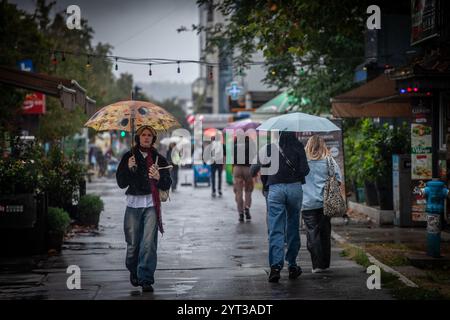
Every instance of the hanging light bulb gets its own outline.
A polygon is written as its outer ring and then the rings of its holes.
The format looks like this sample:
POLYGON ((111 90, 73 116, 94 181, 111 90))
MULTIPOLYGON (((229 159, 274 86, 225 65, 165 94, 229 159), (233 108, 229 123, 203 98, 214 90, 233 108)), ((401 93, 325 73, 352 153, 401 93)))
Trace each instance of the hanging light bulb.
POLYGON ((177 62, 178 66, 177 69, 177 73, 180 73, 181 72, 180 68, 180 64, 179 66, 180 62, 178 60, 177 62))
POLYGON ((209 71, 208 72, 208 76, 211 81, 213 78, 213 68, 212 66, 208 66, 209 71))
POLYGON ((153 64, 149 63, 149 76, 152 76, 152 73, 151 66, 153 64))
POLYGON ((51 57, 51 62, 54 66, 55 65, 58 63, 55 52, 52 52, 51 57))
POLYGON ((65 62, 66 58, 65 59, 65 54, 66 53, 62 52, 62 62, 65 62))
POLYGON ((90 68, 91 66, 90 61, 90 57, 88 54, 87 59, 86 68, 90 68))
POLYGON ((117 63, 118 59, 116 56, 115 61, 116 61, 115 65, 115 69, 117 72, 118 68, 118 64, 117 63))

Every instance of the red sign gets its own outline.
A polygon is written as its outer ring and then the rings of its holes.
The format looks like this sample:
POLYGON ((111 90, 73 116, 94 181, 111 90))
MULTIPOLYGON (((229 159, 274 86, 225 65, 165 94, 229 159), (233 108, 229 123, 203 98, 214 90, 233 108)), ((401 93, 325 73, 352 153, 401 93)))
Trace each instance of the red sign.
POLYGON ((41 93, 37 92, 29 94, 27 94, 24 101, 22 108, 22 113, 25 114, 44 114, 46 110, 45 97, 45 95, 41 93))

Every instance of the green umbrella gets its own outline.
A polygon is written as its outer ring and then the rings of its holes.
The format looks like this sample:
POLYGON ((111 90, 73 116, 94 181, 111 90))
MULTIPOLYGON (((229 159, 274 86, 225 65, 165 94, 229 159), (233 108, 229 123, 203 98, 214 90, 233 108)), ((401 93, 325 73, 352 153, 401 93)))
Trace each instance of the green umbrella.
POLYGON ((261 131, 268 131, 277 130, 281 131, 304 132, 325 132, 340 131, 341 129, 328 119, 316 116, 298 112, 290 113, 270 118, 261 124, 257 129, 261 131))
POLYGON ((294 96, 290 95, 285 91, 278 95, 264 104, 255 111, 255 113, 284 113, 300 111, 301 107, 311 102, 306 98, 301 98, 300 102, 299 104, 297 100, 294 96))

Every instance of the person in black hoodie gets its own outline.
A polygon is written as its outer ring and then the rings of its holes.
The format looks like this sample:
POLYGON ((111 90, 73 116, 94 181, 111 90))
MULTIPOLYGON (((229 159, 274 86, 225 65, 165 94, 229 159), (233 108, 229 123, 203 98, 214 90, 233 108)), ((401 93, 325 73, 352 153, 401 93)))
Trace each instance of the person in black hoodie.
MULTIPOLYGON (((269 282, 278 282, 280 278, 280 272, 284 265, 284 260, 288 261, 289 279, 296 279, 301 275, 302 271, 301 267, 297 265, 296 261, 300 247, 300 237, 299 233, 300 215, 303 194, 302 189, 302 184, 305 184, 305 177, 309 172, 309 168, 303 144, 298 139, 295 132, 287 132, 283 131, 280 136, 279 143, 271 146, 278 152, 278 169, 276 173, 266 176, 266 185, 268 189, 267 203, 268 209, 269 251, 269 263, 271 270, 269 276, 269 282), (285 255, 284 248, 285 238, 287 243, 287 250, 285 255)), ((272 166, 275 158, 270 156, 271 145, 269 145, 267 154, 271 159, 271 163, 262 166, 264 167, 272 166)))
POLYGON ((159 190, 169 190, 172 182, 168 168, 168 164, 165 158, 157 152, 153 145, 156 140, 156 131, 147 125, 137 130, 135 138, 136 145, 122 157, 116 173, 116 180, 120 188, 126 188, 127 202, 124 221, 124 229, 127 246, 126 261, 126 266, 130 273, 130 281, 133 286, 142 286, 143 292, 152 292, 157 261, 157 231, 164 232, 162 221, 159 190))

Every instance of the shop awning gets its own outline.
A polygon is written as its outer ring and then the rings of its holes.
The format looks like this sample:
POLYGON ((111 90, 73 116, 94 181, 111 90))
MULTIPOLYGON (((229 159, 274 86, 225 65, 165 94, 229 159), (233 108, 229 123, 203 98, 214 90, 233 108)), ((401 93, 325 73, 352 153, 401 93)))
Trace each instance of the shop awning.
POLYGON ((62 104, 65 109, 73 110, 77 104, 82 107, 87 115, 90 116, 95 113, 95 101, 86 95, 86 90, 75 81, 43 74, 18 70, 8 67, 0 66, 0 83, 33 91, 37 91, 53 97, 59 98, 62 104))
POLYGON ((400 96, 396 89, 396 84, 394 80, 389 80, 385 74, 381 74, 376 78, 356 88, 331 99, 332 107, 332 114, 336 117, 342 118, 361 117, 411 117, 410 99, 406 96, 400 96))

